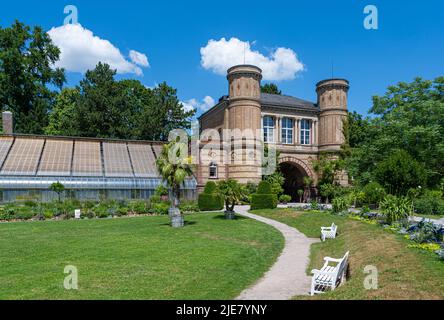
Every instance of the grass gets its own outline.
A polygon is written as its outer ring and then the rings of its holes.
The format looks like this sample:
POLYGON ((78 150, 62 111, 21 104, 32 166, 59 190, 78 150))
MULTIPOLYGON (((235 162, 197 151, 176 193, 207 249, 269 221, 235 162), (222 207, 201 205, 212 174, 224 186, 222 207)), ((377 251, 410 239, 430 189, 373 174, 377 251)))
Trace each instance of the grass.
MULTIPOLYGON (((444 299, 444 262, 440 261, 435 253, 406 247, 413 242, 405 239, 400 235, 383 230, 381 227, 363 222, 336 216, 326 213, 300 212, 290 209, 257 210, 253 212, 280 221, 296 228, 309 237, 320 238, 320 226, 327 226, 334 222, 338 225, 339 234, 337 238, 312 245, 310 263, 306 274, 310 274, 310 269, 319 268, 323 265, 323 258, 327 256, 338 258, 343 256, 346 251, 350 250, 350 277, 346 284, 331 292, 316 296, 312 299, 444 299), (376 266, 378 271, 378 290, 365 290, 363 283, 366 276, 363 269, 368 265, 376 266)), ((294 298, 301 299, 312 298, 305 296, 294 298)))
POLYGON ((272 227, 249 219, 240 218, 231 221, 216 213, 200 214, 186 216, 187 225, 182 229, 173 229, 168 224, 168 217, 162 216, 96 220, 31 222, 24 222, 0 224, 0 299, 231 299, 236 297, 242 290, 255 282, 273 264, 283 247, 284 241, 282 235, 272 227), (69 264, 78 268, 79 290, 67 290, 63 289, 64 269, 69 264))

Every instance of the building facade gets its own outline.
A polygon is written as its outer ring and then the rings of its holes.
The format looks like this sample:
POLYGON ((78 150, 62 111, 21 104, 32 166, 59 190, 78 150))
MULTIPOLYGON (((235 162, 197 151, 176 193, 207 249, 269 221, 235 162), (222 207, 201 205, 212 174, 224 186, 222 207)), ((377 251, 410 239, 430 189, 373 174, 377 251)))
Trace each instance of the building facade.
MULTIPOLYGON (((285 178, 284 192, 296 198, 297 190, 302 188, 304 175, 313 178, 313 185, 316 185, 318 177, 313 168, 313 160, 319 159, 320 155, 325 153, 334 158, 344 142, 343 122, 347 115, 347 98, 349 87, 348 81, 343 79, 330 79, 321 81, 316 85, 317 99, 315 103, 289 96, 261 93, 261 69, 251 65, 241 65, 230 68, 227 73, 228 87, 228 95, 222 97, 216 105, 198 118, 201 133, 200 148, 205 150, 200 154, 202 161, 197 170, 198 189, 202 189, 207 181, 233 178, 242 183, 259 182, 262 178, 262 165, 256 161, 247 162, 248 156, 244 150, 248 150, 248 144, 259 138, 266 144, 275 146, 279 155, 279 167, 285 178), (231 148, 218 147, 211 135, 217 136, 222 142, 230 141, 244 146, 235 151, 231 148), (240 138, 233 130, 250 130, 255 132, 259 129, 260 134, 250 138, 240 138), (224 132, 230 132, 231 137, 224 136, 224 132), (236 164, 235 158, 244 159, 236 164)), ((343 186, 349 182, 345 173, 337 178, 343 186)))

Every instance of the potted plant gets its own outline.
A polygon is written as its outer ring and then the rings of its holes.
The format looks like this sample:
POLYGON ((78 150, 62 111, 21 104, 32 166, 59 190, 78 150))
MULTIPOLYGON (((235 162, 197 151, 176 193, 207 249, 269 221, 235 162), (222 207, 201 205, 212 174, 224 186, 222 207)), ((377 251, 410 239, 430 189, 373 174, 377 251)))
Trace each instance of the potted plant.
POLYGON ((191 158, 186 151, 187 151, 187 144, 177 141, 173 141, 168 144, 165 144, 160 155, 156 160, 156 165, 159 172, 163 179, 171 190, 171 205, 169 212, 172 227, 178 228, 184 226, 184 219, 180 211, 179 207, 180 188, 186 178, 192 176, 193 172, 191 162, 191 158))
POLYGON ((225 218, 230 220, 235 218, 235 213, 234 208, 237 203, 244 197, 243 189, 241 185, 237 181, 233 179, 229 179, 227 180, 223 180, 218 183, 218 189, 219 193, 223 196, 226 209, 225 212, 225 218))

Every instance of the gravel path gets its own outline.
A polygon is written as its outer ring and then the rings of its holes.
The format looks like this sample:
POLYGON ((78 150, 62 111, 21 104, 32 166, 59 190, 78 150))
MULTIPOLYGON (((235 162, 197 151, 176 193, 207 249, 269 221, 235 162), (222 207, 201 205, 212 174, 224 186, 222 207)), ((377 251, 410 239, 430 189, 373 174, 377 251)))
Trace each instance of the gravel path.
POLYGON ((243 291, 237 299, 240 300, 287 300, 297 295, 304 295, 309 294, 310 284, 311 278, 306 275, 306 269, 309 262, 310 245, 321 240, 313 239, 307 237, 296 229, 280 222, 249 213, 248 214, 249 206, 237 206, 235 210, 240 215, 271 225, 282 233, 285 239, 285 246, 281 254, 276 262, 268 272, 255 284, 251 287, 243 291))

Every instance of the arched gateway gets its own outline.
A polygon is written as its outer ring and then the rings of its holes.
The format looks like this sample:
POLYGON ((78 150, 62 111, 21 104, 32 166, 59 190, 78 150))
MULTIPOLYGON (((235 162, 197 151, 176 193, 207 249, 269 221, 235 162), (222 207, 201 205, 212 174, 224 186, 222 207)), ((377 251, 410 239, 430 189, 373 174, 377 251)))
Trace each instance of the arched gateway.
POLYGON ((284 189, 284 193, 292 197, 292 201, 295 201, 299 202, 300 198, 297 192, 299 190, 304 190, 304 185, 303 180, 305 176, 310 176, 313 180, 315 177, 311 168, 303 161, 295 157, 284 156, 286 157, 280 157, 279 161, 280 169, 285 179, 283 187, 284 189))

